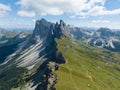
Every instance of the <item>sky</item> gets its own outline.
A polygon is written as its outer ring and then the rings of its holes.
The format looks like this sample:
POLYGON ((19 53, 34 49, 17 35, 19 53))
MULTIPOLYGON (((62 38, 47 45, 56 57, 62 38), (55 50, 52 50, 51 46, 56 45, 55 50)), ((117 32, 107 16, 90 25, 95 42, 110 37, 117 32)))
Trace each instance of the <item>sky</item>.
POLYGON ((69 24, 81 27, 93 27, 97 28, 102 27, 107 27, 113 29, 120 29, 120 0, 0 0, 0 27, 3 28, 34 28, 36 19, 37 20, 41 20, 39 19, 44 18, 47 20, 52 22, 56 22, 60 20, 60 19, 64 20, 67 24, 69 24))

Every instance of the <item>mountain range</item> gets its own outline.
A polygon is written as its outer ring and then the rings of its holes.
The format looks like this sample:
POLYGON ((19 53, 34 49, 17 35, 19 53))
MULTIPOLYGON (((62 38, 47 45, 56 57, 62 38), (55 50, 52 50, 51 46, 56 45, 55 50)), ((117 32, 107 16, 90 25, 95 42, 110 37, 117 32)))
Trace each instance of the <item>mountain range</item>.
POLYGON ((71 26, 68 32, 70 32, 71 37, 75 38, 73 39, 81 40, 88 43, 93 46, 95 46, 99 48, 106 48, 106 49, 119 52, 120 50, 120 46, 119 48, 120 44, 120 33, 117 32, 119 31, 112 31, 111 29, 107 28, 99 28, 99 29, 95 31, 91 31, 87 30, 77 27, 72 27, 71 29, 71 26))
MULTIPOLYGON (((85 29, 68 25, 62 20, 59 22, 53 23, 43 19, 36 21, 34 30, 32 34, 23 32, 15 34, 14 36, 6 39, 7 41, 3 43, 0 43, 0 90, 82 90, 119 90, 120 86, 120 68, 119 66, 120 62, 120 58, 119 54, 120 50, 119 48, 120 40, 120 33, 114 32, 107 28, 101 28, 96 31, 92 31, 85 29)), ((7 34, 3 35, 1 31, 1 38, 7 34)))

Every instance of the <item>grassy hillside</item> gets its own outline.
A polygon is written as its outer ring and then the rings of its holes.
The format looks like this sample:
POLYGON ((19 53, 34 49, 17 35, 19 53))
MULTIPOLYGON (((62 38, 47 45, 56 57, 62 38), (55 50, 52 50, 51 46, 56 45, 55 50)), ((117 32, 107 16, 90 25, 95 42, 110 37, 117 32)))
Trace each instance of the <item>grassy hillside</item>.
POLYGON ((57 84, 56 85, 56 89, 59 90, 120 90, 120 67, 119 63, 120 61, 120 57, 119 53, 115 53, 108 51, 104 49, 100 49, 84 44, 86 43, 81 43, 77 41, 72 42, 67 39, 58 40, 57 38, 56 42, 57 40, 59 50, 60 50, 67 61, 67 63, 62 65, 60 65, 60 70, 59 70, 56 72, 59 77, 59 80, 57 84))
POLYGON ((13 65, 11 66, 7 66, 5 67, 4 65, 2 70, 1 68, 3 67, 0 66, 0 90, 11 90, 11 88, 14 88, 22 86, 25 82, 24 83, 25 79, 24 77, 27 72, 27 70, 23 68, 17 68, 17 67, 13 65))

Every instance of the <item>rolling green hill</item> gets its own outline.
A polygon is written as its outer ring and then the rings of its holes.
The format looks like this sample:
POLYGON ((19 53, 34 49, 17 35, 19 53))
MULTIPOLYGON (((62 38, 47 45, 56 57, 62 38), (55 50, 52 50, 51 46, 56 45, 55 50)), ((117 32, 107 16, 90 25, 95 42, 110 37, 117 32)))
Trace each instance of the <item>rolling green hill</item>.
POLYGON ((108 51, 104 49, 99 49, 85 44, 77 41, 71 41, 68 39, 57 40, 59 39, 55 40, 57 41, 59 50, 60 50, 67 61, 67 63, 62 65, 60 65, 60 69, 56 72, 59 78, 59 80, 57 84, 56 85, 56 90, 120 90, 120 64, 119 66, 120 61, 120 57, 119 53, 115 53, 108 51))

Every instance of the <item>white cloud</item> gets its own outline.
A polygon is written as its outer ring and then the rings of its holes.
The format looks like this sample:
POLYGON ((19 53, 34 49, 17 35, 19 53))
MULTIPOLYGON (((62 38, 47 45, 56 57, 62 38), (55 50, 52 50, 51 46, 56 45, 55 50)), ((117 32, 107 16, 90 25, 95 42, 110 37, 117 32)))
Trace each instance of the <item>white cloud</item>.
POLYGON ((104 5, 106 0, 34 0, 36 1, 30 0, 21 0, 15 4, 20 5, 21 8, 19 12, 18 10, 18 15, 23 16, 27 16, 31 17, 35 15, 35 14, 44 15, 61 15, 65 13, 67 13, 68 16, 69 14, 71 18, 73 18, 77 16, 83 17, 92 16, 104 15, 108 15, 112 14, 112 15, 116 14, 120 14, 120 9, 111 10, 107 10, 104 5), (31 12, 31 16, 30 14, 31 12))
POLYGON ((0 3, 0 17, 6 15, 8 11, 11 11, 11 7, 4 4, 0 3))
POLYGON ((35 13, 30 11, 29 12, 27 11, 18 11, 17 14, 21 16, 31 17, 35 16, 35 13))
POLYGON ((105 7, 101 6, 96 6, 91 9, 86 13, 84 13, 85 16, 89 16, 88 15, 92 16, 105 15, 113 15, 120 14, 120 9, 110 10, 106 10, 105 7))
POLYGON ((92 20, 92 23, 109 23, 111 21, 107 20, 92 20))

